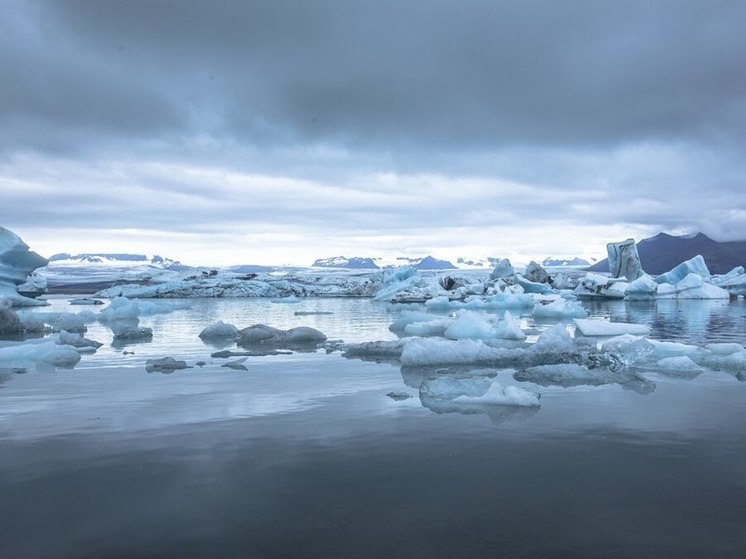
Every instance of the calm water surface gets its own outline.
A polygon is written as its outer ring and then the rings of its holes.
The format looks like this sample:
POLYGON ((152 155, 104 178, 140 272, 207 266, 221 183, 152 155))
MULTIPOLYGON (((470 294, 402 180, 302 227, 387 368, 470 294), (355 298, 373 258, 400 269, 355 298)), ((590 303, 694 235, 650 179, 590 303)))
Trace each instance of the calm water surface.
MULTIPOLYGON (((227 370, 197 336, 203 327, 220 319, 241 327, 260 322, 283 328, 307 324, 345 342, 395 338, 387 329, 396 313, 388 306, 355 299, 316 299, 289 306, 262 300, 210 300, 166 301, 183 309, 141 318, 141 324, 154 328, 154 342, 113 348, 109 329, 91 324, 87 336, 106 344, 72 370, 0 372, 0 557, 116 557, 740 557, 746 547, 746 385, 730 373, 709 371, 687 380, 650 372, 644 391, 616 385, 538 388, 542 394, 540 409, 483 408, 449 411, 428 409, 420 402, 416 376, 394 364, 358 361, 320 352, 248 358, 246 371, 227 370), (145 372, 144 360, 167 355, 207 365, 166 374, 145 372), (400 402, 386 396, 393 390, 413 396, 400 402), (328 311, 331 315, 295 316, 294 311, 328 311)), ((594 316, 651 324, 654 338, 701 344, 724 341, 746 342, 746 304, 739 302, 666 301, 655 304, 600 303, 588 306, 594 316)), ((533 337, 549 325, 523 316, 522 325, 533 337)), ((473 373, 496 375, 503 384, 515 383, 509 370, 481 370, 473 373)), ((82 310, 57 297, 51 310, 82 310)))

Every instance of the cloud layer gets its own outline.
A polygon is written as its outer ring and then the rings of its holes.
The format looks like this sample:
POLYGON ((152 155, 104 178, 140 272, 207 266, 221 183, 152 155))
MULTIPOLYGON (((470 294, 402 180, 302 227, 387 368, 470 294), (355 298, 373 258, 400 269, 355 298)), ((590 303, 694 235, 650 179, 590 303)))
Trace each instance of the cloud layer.
POLYGON ((257 2, 9 2, 0 7, 0 122, 0 222, 42 245, 67 250, 87 249, 94 240, 133 247, 150 236, 187 261, 201 255, 215 259, 231 239, 257 258, 302 258, 299 239, 313 245, 304 261, 342 250, 370 253, 477 251, 481 254, 599 253, 612 235, 700 229, 718 238, 746 238, 746 169, 740 155, 746 147, 746 74, 741 70, 746 41, 739 22, 746 20, 746 5, 740 2, 522 2, 413 0, 366 3, 329 0, 315 2, 270 0, 257 2))

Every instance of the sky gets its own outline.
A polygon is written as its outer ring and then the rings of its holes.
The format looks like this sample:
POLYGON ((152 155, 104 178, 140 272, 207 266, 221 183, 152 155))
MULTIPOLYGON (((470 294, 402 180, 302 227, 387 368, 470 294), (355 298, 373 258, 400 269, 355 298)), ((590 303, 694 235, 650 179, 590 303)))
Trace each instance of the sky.
POLYGON ((604 257, 606 242, 651 236, 662 230, 676 234, 702 231, 718 240, 746 239, 746 2, 709 0, 629 1, 354 0, 64 1, 7 0, 0 3, 0 225, 15 231, 39 254, 91 252, 157 253, 194 265, 311 263, 316 258, 334 256, 508 257, 519 262, 550 256, 604 257))

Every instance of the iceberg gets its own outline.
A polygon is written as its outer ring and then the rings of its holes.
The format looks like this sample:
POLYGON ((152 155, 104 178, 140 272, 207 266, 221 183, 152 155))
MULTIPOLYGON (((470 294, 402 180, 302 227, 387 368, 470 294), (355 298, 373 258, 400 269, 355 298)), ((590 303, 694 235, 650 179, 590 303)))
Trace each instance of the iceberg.
POLYGON ((528 281, 535 283, 551 283, 551 279, 548 273, 535 261, 531 261, 528 265, 523 275, 528 281))
POLYGON ((630 281, 636 280, 644 273, 641 264, 635 241, 631 238, 624 241, 607 244, 607 248, 609 269, 612 278, 619 278, 623 277, 630 281))
POLYGON ((458 312, 455 320, 444 330, 444 337, 455 340, 462 339, 489 339, 495 337, 495 332, 492 324, 486 320, 483 316, 475 312, 466 310, 463 310, 458 312))
POLYGON ((690 273, 675 285, 676 296, 680 299, 730 299, 730 294, 727 290, 705 282, 704 278, 700 274, 690 273))
POLYGON ((688 260, 681 263, 669 271, 658 276, 655 281, 660 284, 664 283, 673 284, 677 284, 690 274, 696 274, 706 281, 710 280, 711 276, 703 257, 700 254, 688 260))
POLYGON ((644 274, 628 284, 626 292, 626 298, 629 300, 646 300, 654 298, 657 293, 659 284, 648 274, 644 274))
POLYGON ((37 269, 47 265, 48 260, 29 250, 28 246, 14 233, 0 226, 0 299, 8 298, 14 306, 39 306, 46 305, 46 302, 37 300, 19 293, 19 287, 23 285, 23 292, 27 294, 37 294, 43 285, 43 278, 36 277, 29 280, 29 276, 37 269))
POLYGON ((495 267, 491 273, 490 278, 493 280, 503 279, 503 280, 511 277, 515 275, 514 269, 509 259, 501 259, 495 266, 495 267))
POLYGON ((576 301, 570 301, 560 298, 553 301, 541 301, 533 308, 533 316, 536 318, 550 318, 554 319, 571 318, 584 318, 588 316, 588 313, 582 305, 576 301))

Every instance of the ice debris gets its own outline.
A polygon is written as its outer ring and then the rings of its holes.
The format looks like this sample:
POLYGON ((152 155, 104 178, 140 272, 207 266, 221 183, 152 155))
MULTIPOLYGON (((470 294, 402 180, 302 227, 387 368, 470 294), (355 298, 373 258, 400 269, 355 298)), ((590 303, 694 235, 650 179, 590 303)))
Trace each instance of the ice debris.
POLYGON ((538 393, 515 386, 504 387, 495 380, 483 377, 471 377, 461 378, 448 375, 430 379, 424 382, 420 388, 420 396, 423 401, 429 400, 448 401, 456 404, 467 405, 491 405, 536 407, 540 405, 539 401, 540 397, 538 393))
POLYGON ((225 323, 221 320, 203 329, 199 335, 200 338, 204 340, 217 339, 236 339, 239 335, 239 331, 236 325, 225 323))

